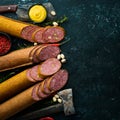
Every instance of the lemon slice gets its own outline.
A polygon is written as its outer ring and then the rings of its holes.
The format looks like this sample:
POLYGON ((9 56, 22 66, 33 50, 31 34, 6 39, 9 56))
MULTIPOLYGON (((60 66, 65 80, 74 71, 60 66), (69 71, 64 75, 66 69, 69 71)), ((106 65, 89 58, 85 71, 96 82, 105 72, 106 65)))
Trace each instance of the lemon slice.
POLYGON ((31 20, 37 23, 43 22, 46 18, 47 16, 47 12, 45 8, 41 5, 35 5, 31 7, 29 11, 29 16, 31 20))

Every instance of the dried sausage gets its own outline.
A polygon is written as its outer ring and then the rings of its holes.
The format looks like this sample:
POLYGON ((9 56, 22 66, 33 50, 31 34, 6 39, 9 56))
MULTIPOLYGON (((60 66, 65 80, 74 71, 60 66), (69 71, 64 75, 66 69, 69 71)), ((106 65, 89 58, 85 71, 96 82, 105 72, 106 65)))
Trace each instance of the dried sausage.
POLYGON ((43 34, 44 43, 55 43, 60 41, 64 38, 65 32, 63 28, 61 27, 55 26, 57 27, 51 27, 45 30, 43 34))
POLYGON ((40 74, 46 76, 48 76, 49 74, 49 76, 57 72, 61 67, 61 63, 58 59, 54 58, 49 58, 48 60, 44 61, 44 63, 40 65, 39 70, 40 74))

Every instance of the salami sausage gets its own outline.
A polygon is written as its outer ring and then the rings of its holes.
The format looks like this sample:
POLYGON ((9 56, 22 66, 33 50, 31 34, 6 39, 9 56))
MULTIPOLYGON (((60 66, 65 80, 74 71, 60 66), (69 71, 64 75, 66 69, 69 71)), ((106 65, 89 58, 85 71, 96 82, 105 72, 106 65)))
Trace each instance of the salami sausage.
POLYGON ((18 50, 11 52, 8 54, 0 57, 0 72, 8 70, 17 68, 25 66, 32 65, 34 63, 39 63, 44 61, 48 59, 53 57, 54 58, 59 54, 61 50, 60 49, 59 47, 47 44, 46 45, 42 45, 34 46, 18 50), (4 63, 5 61, 5 65, 4 63))
POLYGON ((21 32, 21 37, 25 39, 27 39, 27 35, 29 32, 33 27, 33 25, 29 25, 29 26, 24 27, 21 32))
POLYGON ((44 80, 44 84, 45 85, 41 86, 42 92, 45 92, 43 93, 48 94, 52 92, 48 89, 47 84, 47 83, 50 78, 49 76, 48 78, 44 80))
POLYGON ((45 43, 44 38, 43 40, 43 35, 44 31, 51 27, 52 26, 45 26, 47 27, 37 29, 33 34, 32 37, 35 42, 41 43, 45 43))
POLYGON ((64 38, 65 32, 63 28, 61 27, 55 26, 57 27, 51 27, 45 30, 43 34, 44 43, 55 43, 60 41, 64 38))
POLYGON ((37 93, 40 98, 45 98, 51 94, 49 93, 50 94, 45 94, 42 90, 42 86, 44 85, 44 81, 42 82, 41 83, 39 86, 38 92, 37 93))
POLYGON ((56 46, 52 46, 52 45, 46 45, 45 47, 43 47, 43 49, 41 49, 41 50, 40 49, 38 51, 36 51, 36 53, 35 53, 39 60, 39 61, 43 61, 49 58, 56 58, 57 56, 61 51, 59 47, 56 46), (40 50, 40 51, 39 51, 40 50))
POLYGON ((41 46, 34 46, 33 48, 29 53, 29 59, 33 61, 34 63, 33 56, 36 50, 37 49, 41 46))
POLYGON ((55 27, 53 26, 47 27, 47 30, 46 27, 41 27, 36 25, 25 23, 27 22, 23 22, 9 18, 8 17, 0 16, 0 31, 2 31, 9 34, 22 38, 31 42, 34 42, 35 41, 39 43, 52 43, 61 41, 64 37, 65 33, 63 28, 61 27, 55 26, 55 27), (35 26, 37 27, 41 30, 38 30, 38 32, 34 33, 34 29, 32 32, 32 28, 35 26), (32 39, 35 38, 34 40, 32 39), (30 31, 30 35, 29 33, 30 31))
POLYGON ((36 81, 42 81, 44 77, 42 75, 41 77, 38 71, 39 66, 37 65, 38 66, 33 66, 35 67, 31 68, 30 73, 31 78, 35 80, 36 81))
POLYGON ((30 59, 32 59, 33 63, 38 63, 46 60, 50 58, 56 58, 57 56, 61 51, 59 47, 55 46, 48 44, 50 45, 43 45, 37 46, 30 52, 30 56, 29 54, 30 59))
POLYGON ((41 81, 48 76, 49 76, 55 73, 61 68, 61 64, 60 61, 55 58, 51 58, 43 62, 41 63, 43 64, 37 65, 33 67, 29 70, 28 69, 27 76, 29 76, 28 79, 32 80, 33 78, 33 81, 37 81, 35 82, 40 81, 41 81))
MULTIPOLYGON (((60 87, 63 87, 66 83, 68 79, 68 74, 67 70, 62 69, 60 70, 55 74, 52 76, 52 79, 49 79, 47 83, 47 85, 48 89, 52 91, 56 91, 60 89, 62 88, 60 87), (58 82, 55 81, 60 81, 58 82)), ((45 87, 46 87, 46 86, 45 85, 45 87)))
POLYGON ((34 96, 40 97, 38 98, 41 99, 42 98, 43 99, 49 96, 54 92, 58 91, 59 90, 63 87, 64 87, 67 82, 68 78, 68 72, 66 70, 62 69, 60 69, 60 70, 50 77, 47 78, 39 84, 38 85, 37 91, 31 91, 35 93, 31 93, 33 94, 38 94, 36 95, 32 96, 35 101, 36 97, 34 99, 34 96))
POLYGON ((54 58, 49 58, 48 60, 44 61, 44 64, 41 64, 39 68, 39 70, 40 74, 45 76, 49 76, 57 72, 61 67, 61 63, 58 59, 54 58))
MULTIPOLYGON (((14 115, 24 109, 40 100, 42 100, 47 97, 49 97, 52 93, 57 91, 61 89, 66 83, 68 79, 68 72, 65 70, 59 70, 59 71, 55 73, 55 74, 50 77, 50 81, 49 87, 51 90, 52 91, 48 94, 43 93, 41 87, 45 85, 44 82, 39 83, 29 88, 17 95, 13 97, 5 102, 1 104, 0 105, 1 110, 0 113, 0 118, 5 119, 6 119, 14 115)), ((46 79, 48 83, 49 79, 48 79, 46 79)))
POLYGON ((34 98, 35 101, 38 101, 42 99, 39 95, 38 97, 38 94, 39 84, 35 84, 37 85, 34 85, 31 95, 33 99, 34 98))
POLYGON ((28 69, 26 73, 26 75, 29 81, 30 80, 32 82, 36 82, 31 76, 30 71, 31 73, 31 69, 28 69))
MULTIPOLYGON (((36 31, 38 28, 40 29, 38 26, 33 26, 33 28, 30 29, 30 31, 27 33, 27 37, 26 38, 28 40, 32 42, 34 42, 34 40, 33 40, 32 36, 35 30, 36 31)), ((42 29, 42 28, 41 29, 42 29)))
POLYGON ((44 33, 44 28, 39 28, 41 29, 37 29, 36 32, 35 30, 32 36, 32 38, 34 42, 43 43, 44 41, 42 37, 43 31, 44 33))
MULTIPOLYGON (((34 51, 34 53, 32 57, 33 59, 33 63, 37 63, 41 62, 40 58, 39 60, 37 54, 41 52, 42 49, 44 49, 45 45, 41 45, 41 46, 36 48, 34 51)), ((46 52, 43 54, 48 54, 46 52)))

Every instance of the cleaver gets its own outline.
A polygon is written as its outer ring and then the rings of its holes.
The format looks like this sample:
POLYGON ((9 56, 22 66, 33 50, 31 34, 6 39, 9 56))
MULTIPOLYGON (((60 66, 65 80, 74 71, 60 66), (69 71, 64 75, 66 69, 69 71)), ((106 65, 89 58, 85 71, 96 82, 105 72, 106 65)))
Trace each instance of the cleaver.
MULTIPOLYGON (((20 5, 22 4, 14 5, 10 5, 0 6, 0 15, 2 13, 11 12, 15 12, 17 15, 19 20, 20 19, 22 21, 31 21, 31 19, 29 17, 28 12, 31 7, 37 4, 38 4, 40 3, 27 3, 29 4, 24 4, 20 5)), ((47 20, 50 21, 48 20, 52 20, 56 19, 56 12, 53 6, 50 2, 46 2, 46 3, 39 4, 43 6, 44 6, 47 11, 47 20)))

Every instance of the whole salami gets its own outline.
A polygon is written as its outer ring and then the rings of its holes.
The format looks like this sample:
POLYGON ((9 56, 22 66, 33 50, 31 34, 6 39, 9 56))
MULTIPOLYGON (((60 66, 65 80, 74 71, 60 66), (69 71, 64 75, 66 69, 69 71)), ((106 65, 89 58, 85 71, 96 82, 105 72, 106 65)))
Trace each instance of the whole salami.
POLYGON ((16 20, 3 16, 0 15, 0 21, 3 21, 1 22, 0 23, 0 31, 2 31, 6 33, 11 34, 11 35, 19 37, 31 42, 44 43, 51 43, 58 42, 62 40, 63 40, 63 39, 65 35, 65 30, 61 27, 55 26, 57 27, 51 26, 42 27, 35 25, 31 24, 24 22, 23 22, 16 20))

